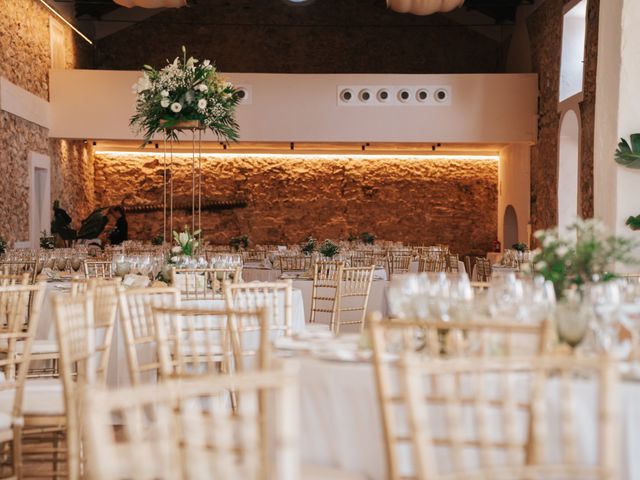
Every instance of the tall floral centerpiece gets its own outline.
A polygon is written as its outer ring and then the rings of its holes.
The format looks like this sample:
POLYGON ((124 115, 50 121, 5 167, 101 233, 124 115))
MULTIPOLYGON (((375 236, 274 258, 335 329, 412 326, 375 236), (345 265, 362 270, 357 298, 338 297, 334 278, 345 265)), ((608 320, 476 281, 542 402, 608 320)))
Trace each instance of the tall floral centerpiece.
POLYGON ((130 119, 131 124, 143 132, 146 143, 157 133, 163 133, 177 141, 177 130, 196 127, 211 130, 222 141, 236 141, 238 137, 238 125, 235 119, 235 111, 240 99, 238 90, 218 73, 214 65, 208 60, 200 61, 192 57, 187 58, 186 48, 182 46, 182 58, 176 57, 174 61, 158 71, 147 64, 143 68, 143 75, 133 87, 136 96, 136 112, 130 119))
POLYGON ((172 263, 177 263, 179 259, 176 255, 181 255, 185 257, 192 257, 195 253, 199 245, 199 242, 196 237, 200 234, 199 230, 195 231, 191 233, 186 225, 182 232, 173 231, 173 237, 176 244, 172 249, 172 254, 174 254, 171 259, 172 263))

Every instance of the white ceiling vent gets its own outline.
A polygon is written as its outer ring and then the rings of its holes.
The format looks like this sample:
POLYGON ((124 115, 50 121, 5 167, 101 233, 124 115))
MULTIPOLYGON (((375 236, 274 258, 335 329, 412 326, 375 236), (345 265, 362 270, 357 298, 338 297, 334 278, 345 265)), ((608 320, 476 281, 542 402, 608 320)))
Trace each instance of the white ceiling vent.
POLYGON ((452 86, 434 85, 391 86, 379 85, 338 85, 337 90, 337 102, 339 106, 374 106, 378 107, 387 106, 446 106, 451 105, 452 86))

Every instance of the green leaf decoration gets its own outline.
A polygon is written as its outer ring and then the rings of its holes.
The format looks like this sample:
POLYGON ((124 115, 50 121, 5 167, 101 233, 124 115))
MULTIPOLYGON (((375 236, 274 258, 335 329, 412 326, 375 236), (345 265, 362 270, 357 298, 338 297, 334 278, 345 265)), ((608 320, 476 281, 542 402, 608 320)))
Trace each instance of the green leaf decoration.
POLYGON ((625 222, 627 226, 628 226, 633 230, 640 230, 640 215, 636 215, 638 216, 630 216, 625 222))
POLYGON ((640 133, 630 135, 631 145, 622 137, 615 153, 615 161, 619 164, 629 168, 640 169, 640 133))

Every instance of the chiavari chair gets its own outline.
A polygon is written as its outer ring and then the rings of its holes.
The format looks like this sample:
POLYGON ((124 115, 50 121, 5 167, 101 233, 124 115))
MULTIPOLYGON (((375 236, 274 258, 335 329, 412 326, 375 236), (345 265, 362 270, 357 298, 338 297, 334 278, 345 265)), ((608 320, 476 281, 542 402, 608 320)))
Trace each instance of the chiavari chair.
MULTIPOLYGON (((417 438, 408 435, 407 428, 415 428, 414 419, 409 418, 410 424, 400 425, 399 418, 406 418, 408 406, 418 398, 410 398, 408 385, 398 364, 409 357, 423 365, 443 364, 447 362, 468 361, 472 364, 489 364, 507 359, 507 363, 516 358, 543 358, 550 353, 553 335, 551 322, 543 322, 539 325, 526 325, 521 323, 453 322, 437 322, 382 320, 380 314, 370 316, 369 325, 371 330, 377 386, 386 440, 386 453, 389 471, 387 476, 392 479, 407 478, 432 479, 419 475, 414 471, 411 476, 404 471, 397 451, 412 446, 415 455, 417 438)), ((450 479, 479 478, 491 478, 495 477, 466 477, 462 475, 444 478, 450 479)), ((443 398, 436 395, 428 400, 443 402, 443 398)), ((418 459, 412 458, 414 469, 418 459)))
POLYGON ((366 312, 375 268, 373 265, 369 267, 344 267, 342 270, 342 276, 338 291, 337 313, 333 317, 334 321, 330 326, 330 330, 338 335, 342 326, 351 325, 359 325, 360 331, 364 328, 366 312))
POLYGON ((617 376, 614 363, 608 358, 578 358, 566 356, 485 357, 427 358, 410 349, 400 350, 391 367, 381 324, 377 324, 374 328, 374 357, 387 449, 388 479, 445 480, 512 478, 583 478, 608 480, 616 478, 615 391, 617 376), (591 412, 598 453, 596 458, 578 458, 578 439, 585 434, 585 429, 575 416, 575 400, 586 375, 595 381, 598 400, 591 412), (558 426, 557 448, 551 448, 550 427, 552 423, 558 426), (558 406, 549 409, 548 402, 558 406))
POLYGON ((34 284, 38 273, 38 260, 5 260, 0 262, 0 271, 5 275, 21 275, 25 273, 29 274, 29 282, 34 284))
POLYGON ((248 356, 257 356, 258 367, 265 365, 268 352, 268 335, 262 330, 267 328, 267 321, 263 310, 253 311, 189 309, 181 308, 152 308, 155 325, 161 380, 194 376, 226 374, 242 369, 248 356), (253 342, 244 342, 241 336, 248 332, 253 332, 253 342), (243 330, 234 331, 236 325, 243 330))
POLYGON ((476 257, 475 261, 475 265, 477 280, 481 282, 488 282, 491 280, 492 272, 491 265, 488 259, 484 257, 476 257))
POLYGON ((278 261, 278 264, 281 274, 286 275, 284 274, 301 273, 306 272, 311 267, 312 257, 303 255, 280 255, 277 257, 278 261))
POLYGON ((118 292, 118 300, 120 323, 122 328, 130 380, 132 385, 138 385, 142 383, 149 383, 156 380, 160 366, 156 344, 156 333, 152 309, 160 307, 176 308, 180 306, 180 293, 179 289, 162 287, 158 288, 148 288, 128 289, 120 288, 118 292))
POLYGON ((268 322, 268 331, 288 336, 292 335, 292 280, 285 280, 276 282, 262 282, 231 284, 226 285, 225 292, 226 306, 230 310, 255 312, 259 309, 264 309, 266 313, 268 322))
POLYGON ((401 274, 405 274, 409 272, 412 256, 409 254, 393 254, 388 254, 386 264, 387 268, 387 272, 390 280, 394 275, 401 274))
POLYGON ((179 289, 183 300, 207 300, 217 298, 222 298, 225 283, 240 283, 242 274, 242 266, 237 267, 227 268, 173 268, 171 276, 171 286, 179 289))
POLYGON ((446 258, 439 253, 433 253, 433 252, 419 258, 418 271, 419 273, 426 272, 445 272, 447 264, 446 262, 446 258))
POLYGON ((370 253, 372 252, 364 251, 353 251, 349 257, 349 265, 352 267, 367 267, 375 265, 375 261, 374 257, 370 253))
POLYGON ((262 250, 248 250, 242 252, 242 258, 244 263, 262 263, 266 259, 268 255, 268 251, 262 250))
POLYGON ((26 285, 30 284, 30 274, 26 272, 21 274, 0 274, 0 287, 20 285, 26 285))
POLYGON ((300 471, 297 414, 297 372, 289 365, 264 371, 240 374, 230 377, 178 379, 155 385, 146 385, 114 391, 97 389, 87 390, 85 397, 85 419, 89 469, 93 478, 97 480, 151 479, 166 480, 179 478, 197 480, 221 479, 272 480, 296 480, 303 477, 300 471), (242 395, 242 402, 235 408, 230 408, 226 393, 232 389, 242 395), (122 419, 121 426, 114 430, 111 419, 115 417, 122 419), (277 444, 277 451, 269 447, 277 444))
POLYGON ((44 297, 44 284, 33 285, 6 285, 0 287, 0 314, 4 324, 0 332, 0 343, 4 346, 3 353, 0 357, 0 371, 2 375, 0 379, 0 445, 3 453, 0 459, 0 475, 4 478, 23 478, 23 449, 22 436, 25 423, 24 414, 26 402, 31 408, 34 401, 39 401, 32 391, 25 392, 32 343, 37 327, 37 322, 44 297), (30 317, 26 331, 23 327, 25 315, 30 317), (26 307, 31 300, 31 308, 26 307))
POLYGON ((459 272, 459 256, 456 254, 449 254, 446 256, 447 266, 447 271, 457 273, 459 272))
POLYGON ((314 277, 312 289, 311 314, 310 323, 316 323, 319 317, 329 316, 328 325, 335 325, 340 305, 339 290, 344 266, 344 262, 328 262, 316 262, 314 269, 314 277))
POLYGON ((113 278, 113 266, 111 261, 91 260, 85 260, 83 263, 84 273, 86 278, 113 278))

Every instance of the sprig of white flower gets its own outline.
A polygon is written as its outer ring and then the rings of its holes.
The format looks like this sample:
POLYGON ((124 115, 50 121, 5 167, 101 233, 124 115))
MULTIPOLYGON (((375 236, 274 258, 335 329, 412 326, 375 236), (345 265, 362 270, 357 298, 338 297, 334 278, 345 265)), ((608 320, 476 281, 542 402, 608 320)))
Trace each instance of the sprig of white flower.
POLYGON ((179 113, 182 109, 182 105, 178 102, 175 102, 171 104, 171 111, 175 113, 179 113))

